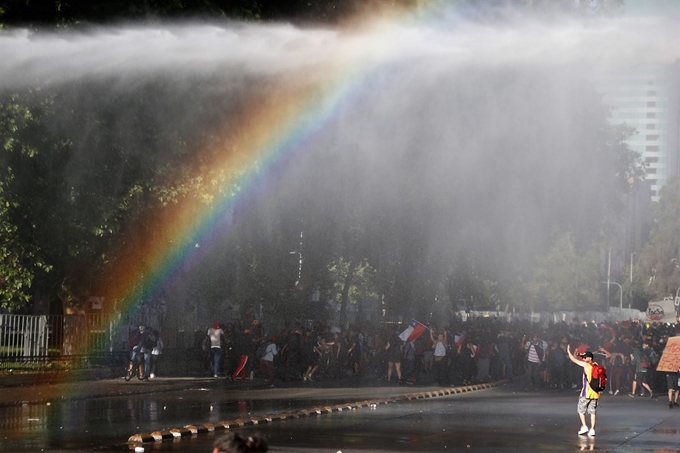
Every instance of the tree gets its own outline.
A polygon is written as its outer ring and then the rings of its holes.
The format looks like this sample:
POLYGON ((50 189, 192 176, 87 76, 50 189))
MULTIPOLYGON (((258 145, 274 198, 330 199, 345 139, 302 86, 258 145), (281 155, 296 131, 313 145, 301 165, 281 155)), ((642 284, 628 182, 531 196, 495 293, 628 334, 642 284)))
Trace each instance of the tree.
MULTIPOLYGON (((54 294, 64 287, 74 297, 122 284, 139 286, 138 299, 155 297, 142 283, 154 265, 144 248, 152 243, 159 251, 179 243, 190 251, 192 238, 173 238, 165 226, 174 222, 198 223, 206 211, 234 219, 211 230, 220 243, 194 273, 182 273, 183 294, 197 294, 212 300, 223 295, 243 302, 279 305, 292 299, 303 307, 314 287, 330 293, 341 282, 340 298, 346 305, 358 288, 359 270, 370 270, 361 281, 361 293, 377 294, 391 314, 402 315, 434 301, 446 281, 452 281, 451 300, 470 298, 478 308, 496 308, 500 290, 524 299, 511 283, 535 265, 535 258, 551 247, 549 231, 558 225, 572 232, 575 244, 589 244, 616 219, 626 181, 636 169, 617 132, 606 124, 606 111, 583 68, 511 60, 486 64, 468 63, 426 52, 414 57, 407 53, 359 70, 357 82, 344 86, 333 69, 308 71, 304 64, 280 74, 254 74, 236 69, 200 75, 201 68, 178 68, 177 74, 116 72, 40 87, 44 105, 35 100, 25 102, 32 114, 41 113, 41 122, 21 129, 21 139, 38 153, 33 158, 10 153, 16 176, 3 196, 10 201, 7 230, 16 227, 18 245, 35 247, 54 270, 46 277, 38 272, 43 293, 54 294), (256 156, 240 134, 265 135, 277 156, 256 156), (289 254, 297 249, 300 231, 304 232, 304 264, 300 284, 293 288, 298 271, 289 254), (218 277, 220 282, 209 288, 202 284, 218 277), (245 190, 244 177, 254 182, 245 190), (466 253, 475 258, 464 264, 466 253)), ((264 19, 291 17, 332 21, 332 9, 342 1, 180 2, 169 0, 140 2, 30 2, 19 9, 49 5, 49 24, 74 24, 101 17, 103 22, 129 17, 151 20, 199 13, 221 18, 238 6, 264 19)), ((418 2, 397 1, 391 2, 407 8, 418 2)))
POLYGON ((31 301, 36 272, 49 272, 53 267, 44 260, 40 246, 34 242, 28 240, 35 232, 31 225, 24 225, 22 211, 26 205, 31 203, 30 199, 18 197, 16 193, 17 172, 22 179, 21 169, 16 163, 36 160, 37 151, 35 142, 30 139, 41 119, 40 115, 28 108, 16 94, 9 94, 0 100, 0 141, 3 145, 0 155, 0 307, 11 311, 21 309, 31 301))
POLYGON ((554 235, 553 246, 545 255, 541 257, 534 273, 532 310, 549 311, 560 310, 573 311, 597 309, 600 304, 601 279, 599 269, 600 262, 598 248, 593 246, 585 247, 578 247, 571 232, 559 232, 554 235))
POLYGON ((655 224, 650 234, 649 240, 642 250, 638 264, 638 271, 645 285, 645 291, 649 297, 658 300, 670 296, 674 296, 680 284, 680 177, 672 177, 661 190, 659 201, 653 204, 653 213, 655 224))

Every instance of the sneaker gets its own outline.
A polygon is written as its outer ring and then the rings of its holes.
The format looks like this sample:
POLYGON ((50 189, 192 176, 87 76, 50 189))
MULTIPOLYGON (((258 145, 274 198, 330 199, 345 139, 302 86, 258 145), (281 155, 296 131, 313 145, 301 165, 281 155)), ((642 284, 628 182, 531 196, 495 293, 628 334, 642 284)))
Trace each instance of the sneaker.
POLYGON ((634 399, 635 395, 634 393, 629 393, 628 395, 629 397, 633 397, 634 399))
POLYGON ((307 376, 303 376, 303 382, 306 382, 307 380, 307 376))
POLYGON ((611 395, 613 394, 613 391, 611 390, 610 389, 608 393, 611 395))
POLYGON ((588 432, 588 437, 595 437, 595 431, 594 429, 590 429, 588 432))
POLYGON ((155 374, 153 373, 152 372, 149 376, 150 379, 154 379, 155 378, 155 374))
POLYGON ((589 428, 586 426, 582 426, 580 430, 578 432, 579 435, 584 435, 588 433, 589 432, 589 428))
POLYGON ((619 390, 616 390, 614 394, 614 396, 618 395, 619 394, 619 390))
POLYGON ((671 402, 668 403, 669 409, 673 409, 673 403, 671 402))
POLYGON ((311 373, 308 377, 307 375, 307 378, 310 382, 313 381, 311 373))

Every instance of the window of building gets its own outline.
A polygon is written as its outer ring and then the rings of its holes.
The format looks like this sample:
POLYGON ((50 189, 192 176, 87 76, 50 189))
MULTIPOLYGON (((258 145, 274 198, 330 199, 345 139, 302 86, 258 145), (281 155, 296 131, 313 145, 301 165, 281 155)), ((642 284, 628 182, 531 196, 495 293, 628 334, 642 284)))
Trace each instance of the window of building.
POLYGON ((658 157, 646 157, 645 160, 648 163, 658 163, 658 157))
POLYGON ((659 151, 659 147, 657 146, 646 146, 645 149, 646 152, 657 152, 659 151))
POLYGON ((646 115, 647 118, 656 118, 656 114, 652 112, 648 112, 646 115))
POLYGON ((656 102, 652 101, 653 102, 647 102, 647 107, 656 107, 656 102))
POLYGON ((657 94, 655 90, 648 90, 647 93, 648 96, 656 96, 656 94, 657 94))
POLYGON ((654 130, 656 129, 656 125, 653 123, 649 123, 645 125, 648 130, 654 130))
POLYGON ((658 141, 659 139, 659 135, 657 134, 653 135, 646 135, 646 140, 649 141, 658 141))

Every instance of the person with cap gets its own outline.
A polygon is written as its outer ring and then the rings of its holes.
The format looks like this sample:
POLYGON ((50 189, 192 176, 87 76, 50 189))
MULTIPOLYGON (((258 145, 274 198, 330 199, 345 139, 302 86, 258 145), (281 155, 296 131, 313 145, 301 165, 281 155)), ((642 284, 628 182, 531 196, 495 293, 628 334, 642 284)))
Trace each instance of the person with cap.
POLYGON ((213 377, 217 378, 220 370, 220 364, 223 353, 222 347, 224 331, 221 328, 218 322, 213 322, 212 326, 208 329, 207 334, 210 341, 210 352, 212 368, 213 377))
POLYGON ((580 435, 587 435, 590 437, 595 437, 596 415, 599 401, 600 393, 593 390, 589 384, 592 376, 592 371, 594 363, 594 356, 591 351, 587 351, 580 354, 580 359, 574 356, 569 345, 567 351, 570 360, 577 365, 583 368, 582 381, 582 389, 580 393, 577 407, 577 411, 582 425, 578 433, 580 435), (588 428, 586 415, 590 415, 591 428, 588 428))

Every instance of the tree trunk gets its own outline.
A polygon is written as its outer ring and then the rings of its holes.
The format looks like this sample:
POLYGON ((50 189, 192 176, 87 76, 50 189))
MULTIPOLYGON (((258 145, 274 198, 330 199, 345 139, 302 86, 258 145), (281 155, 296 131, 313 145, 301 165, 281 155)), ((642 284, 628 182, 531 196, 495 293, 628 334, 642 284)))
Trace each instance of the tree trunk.
POLYGON ((341 299, 340 326, 345 329, 347 315, 346 313, 349 296, 349 292, 352 285, 354 274, 358 265, 358 264, 354 258, 351 259, 343 284, 341 299))

